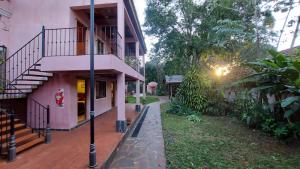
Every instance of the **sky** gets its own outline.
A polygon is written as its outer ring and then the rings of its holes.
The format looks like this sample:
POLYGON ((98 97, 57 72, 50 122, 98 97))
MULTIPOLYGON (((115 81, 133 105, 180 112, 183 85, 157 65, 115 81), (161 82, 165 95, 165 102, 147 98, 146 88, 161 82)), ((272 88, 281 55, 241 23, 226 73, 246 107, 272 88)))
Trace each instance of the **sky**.
MULTIPOLYGON (((279 50, 283 50, 289 48, 291 45, 292 40, 293 36, 293 31, 294 33, 296 26, 296 22, 293 27, 287 28, 289 27, 286 27, 279 45, 279 50)), ((134 0, 140 23, 143 25, 145 21, 145 13, 146 5, 146 0, 134 0)), ((284 24, 284 21, 287 15, 287 11, 286 13, 284 13, 279 12, 274 14, 274 16, 276 20, 273 30, 279 34, 279 33, 282 28, 284 24)), ((153 45, 156 41, 156 39, 148 36, 144 33, 146 45, 147 45, 148 52, 146 56, 146 61, 149 61, 149 54, 153 45)), ((296 20, 299 15, 300 8, 299 4, 297 7, 292 10, 291 11, 290 15, 288 20, 292 19, 296 20)), ((299 32, 295 45, 296 46, 300 45, 300 34, 299 32)))
MULTIPOLYGON (((145 10, 147 6, 146 1, 147 0, 133 0, 136 8, 136 10, 138 14, 139 20, 141 25, 143 25, 145 21, 145 10)), ((152 47, 154 46, 152 45, 156 42, 155 38, 147 36, 144 32, 145 41, 147 46, 147 51, 148 49, 146 56, 146 61, 149 61, 150 60, 149 55, 150 52, 152 47)), ((144 30, 143 26, 142 29, 144 30)))

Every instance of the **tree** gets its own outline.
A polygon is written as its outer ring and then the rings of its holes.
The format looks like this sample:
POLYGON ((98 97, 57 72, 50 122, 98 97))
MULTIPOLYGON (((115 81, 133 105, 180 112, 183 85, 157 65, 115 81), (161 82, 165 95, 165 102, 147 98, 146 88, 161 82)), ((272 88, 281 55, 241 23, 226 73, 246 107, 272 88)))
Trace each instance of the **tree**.
POLYGON ((273 21, 271 11, 259 8, 262 1, 257 1, 258 4, 248 3, 252 1, 244 0, 207 0, 203 2, 190 0, 148 0, 147 4, 145 25, 147 34, 157 37, 159 39, 152 52, 154 57, 165 63, 165 72, 175 74, 182 74, 192 66, 196 66, 203 65, 203 57, 210 51, 225 51, 230 53, 236 57, 249 57, 244 49, 256 51, 252 53, 256 56, 261 56, 269 41, 269 37, 274 35, 267 29, 266 25, 273 26, 273 21))

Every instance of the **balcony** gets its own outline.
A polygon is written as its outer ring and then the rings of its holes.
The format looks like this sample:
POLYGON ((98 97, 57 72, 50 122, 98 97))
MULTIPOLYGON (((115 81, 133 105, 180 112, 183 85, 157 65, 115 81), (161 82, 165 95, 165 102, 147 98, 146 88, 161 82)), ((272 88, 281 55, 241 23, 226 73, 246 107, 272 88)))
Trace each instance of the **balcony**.
MULTIPOLYGON (((65 28, 49 29, 45 29, 45 57, 67 56, 71 56, 90 55, 90 49, 89 32, 87 27, 75 27, 73 28, 65 28)), ((99 29, 95 29, 95 44, 94 51, 96 55, 113 55, 119 57, 122 50, 121 40, 122 38, 118 32, 117 33, 116 27, 108 26, 103 26, 99 29)))
MULTIPOLYGON (((41 61, 41 70, 49 72, 70 71, 88 71, 90 68, 89 59, 90 49, 89 32, 89 28, 85 27, 75 27, 73 28, 67 28, 45 29, 45 57, 41 61)), ((112 26, 103 26, 95 28, 95 44, 94 48, 95 56, 95 71, 109 71, 124 72, 128 75, 134 78, 143 80, 144 78, 139 72, 138 70, 136 57, 130 57, 130 62, 128 62, 128 57, 124 57, 126 62, 121 58, 122 46, 125 46, 126 49, 129 44, 122 45, 122 38, 118 32, 116 27, 112 26)))

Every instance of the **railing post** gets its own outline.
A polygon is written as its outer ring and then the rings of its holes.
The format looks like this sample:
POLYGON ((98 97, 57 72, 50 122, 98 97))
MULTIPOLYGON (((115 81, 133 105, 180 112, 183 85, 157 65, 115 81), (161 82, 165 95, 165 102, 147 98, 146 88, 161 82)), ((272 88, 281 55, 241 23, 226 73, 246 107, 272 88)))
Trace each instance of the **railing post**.
POLYGON ((42 29, 42 57, 45 57, 45 26, 43 26, 42 29))
POLYGON ((15 134, 14 136, 15 131, 14 124, 14 113, 13 111, 10 115, 10 133, 9 142, 8 157, 8 161, 14 161, 16 158, 16 149, 15 134))
POLYGON ((45 143, 48 144, 51 142, 51 137, 50 122, 50 107, 48 104, 47 109, 47 115, 46 124, 47 122, 46 127, 46 132, 45 143))

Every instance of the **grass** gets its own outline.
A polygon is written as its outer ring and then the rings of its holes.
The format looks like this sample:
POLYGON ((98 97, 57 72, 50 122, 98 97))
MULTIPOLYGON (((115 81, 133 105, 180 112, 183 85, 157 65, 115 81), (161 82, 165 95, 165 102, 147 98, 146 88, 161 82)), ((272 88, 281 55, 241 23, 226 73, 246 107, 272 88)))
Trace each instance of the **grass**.
MULTIPOLYGON (((159 100, 157 97, 151 96, 147 96, 146 99, 143 99, 141 96, 141 103, 145 105, 148 104, 156 102, 160 101, 159 100)), ((133 96, 127 96, 126 99, 128 102, 128 103, 132 104, 136 103, 136 98, 133 96)))
POLYGON ((272 138, 264 135, 259 131, 251 130, 247 128, 239 121, 228 117, 218 117, 202 116, 200 122, 196 123, 190 121, 185 117, 165 113, 168 104, 162 104, 162 117, 166 154, 168 169, 237 169, 300 169, 300 147, 290 147, 280 143, 272 138))

